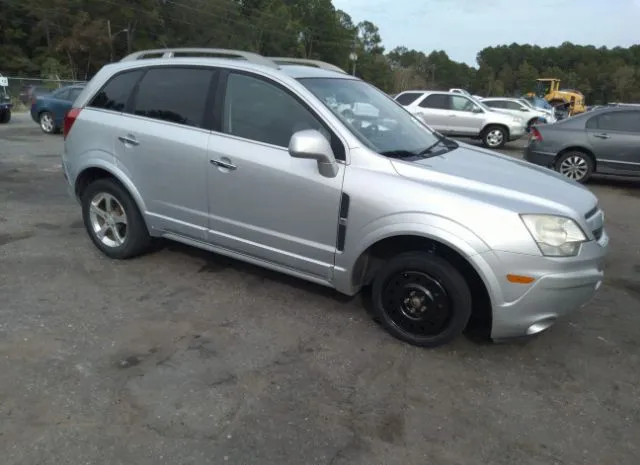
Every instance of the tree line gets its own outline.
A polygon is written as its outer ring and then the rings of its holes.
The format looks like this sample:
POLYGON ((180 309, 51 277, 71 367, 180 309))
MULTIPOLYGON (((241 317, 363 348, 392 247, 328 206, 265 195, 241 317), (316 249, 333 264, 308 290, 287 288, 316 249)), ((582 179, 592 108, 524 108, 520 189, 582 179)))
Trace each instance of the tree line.
POLYGON ((411 89, 444 89, 459 87, 484 96, 520 95, 533 89, 537 77, 553 77, 562 79, 562 87, 578 89, 584 93, 589 104, 617 101, 640 101, 640 46, 608 49, 565 43, 558 47, 543 47, 515 44, 485 48, 477 54, 477 68, 453 61, 444 51, 423 52, 400 47, 387 51, 383 46, 378 27, 367 19, 357 22, 346 13, 335 8, 331 0, 98 0, 0 0, 0 72, 5 75, 87 80, 104 64, 140 49, 189 46, 251 50, 267 56, 285 56, 321 59, 351 71, 354 63, 349 58, 353 52, 357 55, 356 74, 390 93, 411 89))

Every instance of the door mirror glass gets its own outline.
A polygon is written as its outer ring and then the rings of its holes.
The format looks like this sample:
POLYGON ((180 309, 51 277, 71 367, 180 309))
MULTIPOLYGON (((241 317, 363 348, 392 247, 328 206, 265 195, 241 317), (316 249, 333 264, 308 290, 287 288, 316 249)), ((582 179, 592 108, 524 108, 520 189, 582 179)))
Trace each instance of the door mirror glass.
POLYGON ((291 138, 288 150, 291 157, 302 159, 312 159, 317 161, 319 173, 323 176, 333 178, 338 174, 338 167, 329 141, 318 130, 303 130, 294 133, 291 138))

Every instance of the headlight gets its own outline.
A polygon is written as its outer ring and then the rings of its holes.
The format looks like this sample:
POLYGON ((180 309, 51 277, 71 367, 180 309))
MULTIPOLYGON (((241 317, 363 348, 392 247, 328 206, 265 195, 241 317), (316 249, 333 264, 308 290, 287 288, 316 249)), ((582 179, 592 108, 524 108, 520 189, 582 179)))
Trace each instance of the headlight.
POLYGON ((588 239, 580 227, 576 222, 569 218, 551 215, 526 215, 521 215, 522 220, 539 247, 543 255, 555 257, 568 257, 577 255, 580 249, 580 245, 588 239))

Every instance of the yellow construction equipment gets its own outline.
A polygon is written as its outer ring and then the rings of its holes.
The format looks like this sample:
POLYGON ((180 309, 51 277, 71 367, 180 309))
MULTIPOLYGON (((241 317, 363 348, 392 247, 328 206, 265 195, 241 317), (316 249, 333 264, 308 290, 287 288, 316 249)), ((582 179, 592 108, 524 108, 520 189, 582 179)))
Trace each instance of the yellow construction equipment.
POLYGON ((544 99, 550 104, 555 107, 562 107, 566 109, 570 116, 581 113, 586 111, 585 100, 584 96, 581 92, 574 89, 560 89, 560 79, 554 78, 541 78, 536 80, 536 86, 535 93, 527 94, 531 96, 535 95, 544 99))

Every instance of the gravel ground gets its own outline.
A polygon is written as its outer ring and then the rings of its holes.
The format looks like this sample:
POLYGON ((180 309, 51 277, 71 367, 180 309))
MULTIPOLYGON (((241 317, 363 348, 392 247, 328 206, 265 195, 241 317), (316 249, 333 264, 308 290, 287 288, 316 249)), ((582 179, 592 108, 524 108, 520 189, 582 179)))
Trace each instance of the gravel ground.
MULTIPOLYGON (((536 465, 567 464, 637 465, 640 461, 640 235, 640 181, 599 179, 590 184, 606 212, 611 242, 605 285, 591 304, 528 343, 481 345, 462 338, 448 347, 424 351, 395 341, 365 315, 358 298, 348 300, 324 289, 220 257, 173 244, 137 260, 112 262, 99 254, 84 232, 78 206, 67 197, 60 169, 61 136, 45 136, 26 115, 17 115, 8 126, 0 126, 0 450, 2 465, 103 464, 107 465, 268 464, 536 465)), ((509 144, 505 152, 518 157, 524 143, 509 144)))

